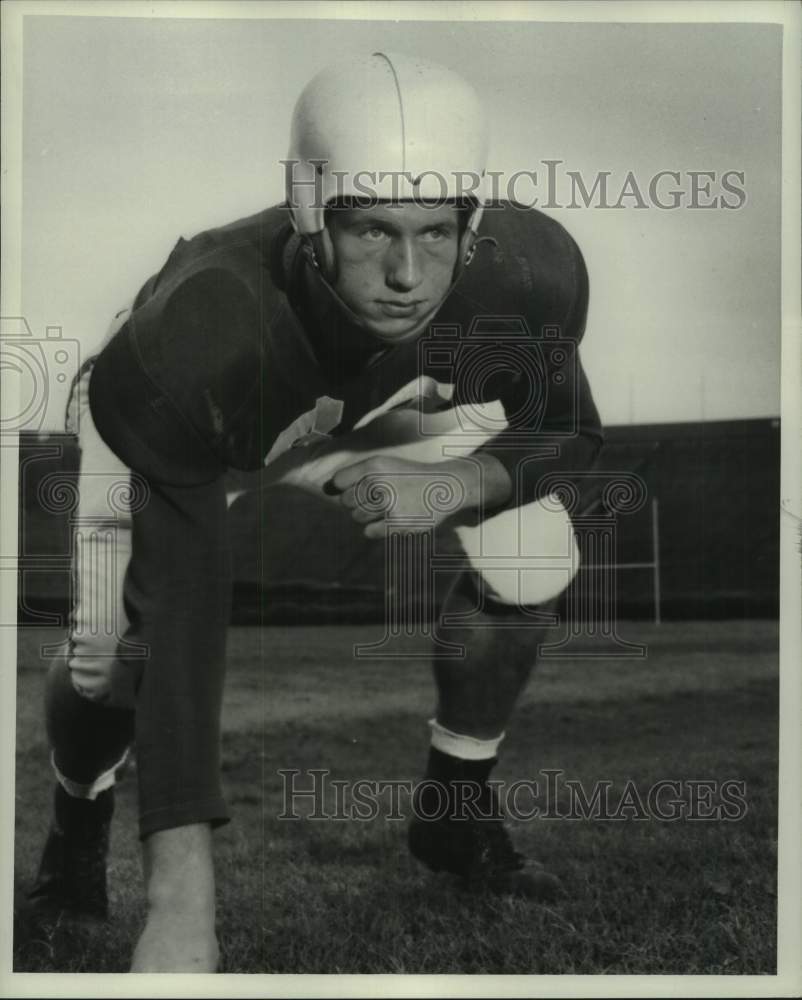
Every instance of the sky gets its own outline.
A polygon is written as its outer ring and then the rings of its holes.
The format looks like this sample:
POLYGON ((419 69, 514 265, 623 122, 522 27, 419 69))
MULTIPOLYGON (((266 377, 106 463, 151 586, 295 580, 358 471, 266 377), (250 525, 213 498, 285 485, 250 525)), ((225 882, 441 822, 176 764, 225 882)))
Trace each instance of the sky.
MULTIPOLYGON (((546 160, 557 161, 556 204, 543 210, 561 222, 580 244, 588 267, 592 294, 582 355, 604 423, 619 424, 778 416, 780 345, 780 28, 751 24, 621 24, 230 20, 28 16, 24 25, 22 310, 35 336, 60 326, 72 366, 98 346, 112 317, 161 266, 176 240, 282 201, 283 167, 293 103, 310 76, 335 59, 382 49, 419 55, 458 70, 476 86, 489 110, 492 130, 491 167, 508 175, 517 170, 536 170, 539 184, 518 191, 547 201, 546 160), (568 171, 579 172, 589 190, 597 173, 608 172, 608 204, 616 204, 629 171, 647 203, 637 208, 635 195, 621 200, 622 207, 571 207, 568 171), (744 196, 726 195, 738 208, 688 208, 692 171, 713 171, 709 197, 725 194, 720 180, 727 171, 744 196), (649 180, 660 171, 679 171, 683 206, 660 210, 648 196, 649 180)), ((45 427, 57 430, 64 388, 54 384, 45 427)), ((672 178, 664 178, 658 197, 669 204, 672 178)))

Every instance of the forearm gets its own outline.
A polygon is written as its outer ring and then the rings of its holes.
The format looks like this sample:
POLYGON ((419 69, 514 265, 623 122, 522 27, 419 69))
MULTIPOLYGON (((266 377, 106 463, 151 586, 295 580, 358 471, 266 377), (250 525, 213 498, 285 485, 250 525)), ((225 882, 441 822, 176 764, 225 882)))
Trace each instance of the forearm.
MULTIPOLYGON (((503 469, 510 485, 507 499, 499 501, 498 506, 519 506, 541 498, 549 492, 556 478, 571 480, 574 474, 580 479, 594 468, 603 444, 603 438, 600 428, 563 439, 546 435, 534 439, 530 447, 507 446, 503 436, 487 446, 481 453, 484 459, 495 460, 503 469)), ((581 493, 584 485, 578 483, 581 493)))
POLYGON ((468 458, 455 460, 444 464, 444 472, 456 474, 464 491, 463 506, 465 510, 493 509, 506 505, 513 496, 513 482, 503 463, 494 455, 487 452, 476 452, 468 458))

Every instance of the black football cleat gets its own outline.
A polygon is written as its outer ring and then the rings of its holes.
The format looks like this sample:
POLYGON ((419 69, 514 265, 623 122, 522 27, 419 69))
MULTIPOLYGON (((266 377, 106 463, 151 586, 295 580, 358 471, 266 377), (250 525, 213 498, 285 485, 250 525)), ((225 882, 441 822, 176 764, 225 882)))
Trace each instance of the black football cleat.
POLYGON ((447 872, 459 877, 464 888, 471 892, 513 896, 551 903, 563 892, 559 879, 546 871, 538 862, 529 861, 513 847, 495 802, 495 810, 488 815, 473 815, 457 818, 448 816, 429 820, 415 814, 408 828, 408 845, 413 856, 435 872, 447 872))
POLYGON ((31 910, 42 917, 57 918, 63 914, 72 917, 104 920, 108 917, 107 866, 114 801, 113 788, 103 792, 93 801, 73 798, 58 784, 54 796, 54 813, 35 882, 28 898, 31 910))

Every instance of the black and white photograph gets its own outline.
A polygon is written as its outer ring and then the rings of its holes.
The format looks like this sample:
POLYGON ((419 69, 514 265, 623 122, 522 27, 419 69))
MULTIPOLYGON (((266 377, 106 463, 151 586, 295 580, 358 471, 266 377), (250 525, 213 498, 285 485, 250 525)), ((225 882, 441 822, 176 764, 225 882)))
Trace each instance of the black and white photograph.
POLYGON ((800 457, 799 148, 800 6, 788 3, 102 3, 13 1, 3 5, 3 226, 0 598, 2 657, 2 995, 482 995, 794 996, 800 993, 800 457))

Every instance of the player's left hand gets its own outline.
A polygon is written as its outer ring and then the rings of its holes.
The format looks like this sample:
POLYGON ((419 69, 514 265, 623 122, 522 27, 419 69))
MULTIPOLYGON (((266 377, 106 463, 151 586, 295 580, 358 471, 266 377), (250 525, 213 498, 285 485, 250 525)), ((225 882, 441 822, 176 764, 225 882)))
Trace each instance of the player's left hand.
POLYGON ((331 487, 338 492, 341 505, 349 511, 354 521, 366 525, 364 533, 367 538, 382 538, 388 527, 396 526, 406 531, 421 533, 432 530, 448 519, 456 519, 460 513, 475 509, 481 505, 483 493, 483 463, 470 459, 457 459, 434 463, 410 461, 396 457, 379 455, 366 458, 338 470, 331 480, 331 487))

